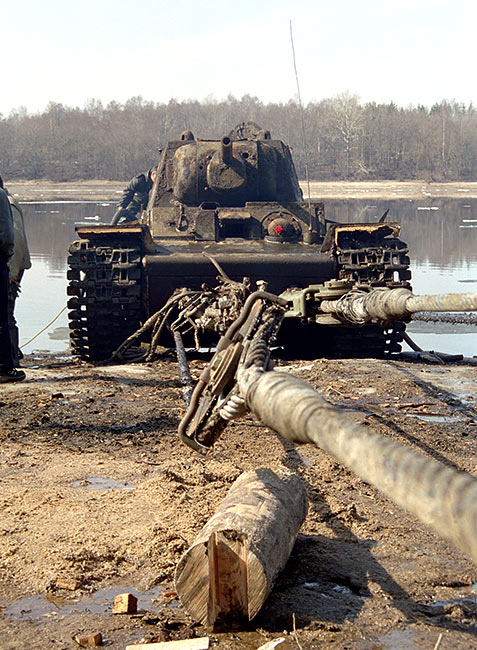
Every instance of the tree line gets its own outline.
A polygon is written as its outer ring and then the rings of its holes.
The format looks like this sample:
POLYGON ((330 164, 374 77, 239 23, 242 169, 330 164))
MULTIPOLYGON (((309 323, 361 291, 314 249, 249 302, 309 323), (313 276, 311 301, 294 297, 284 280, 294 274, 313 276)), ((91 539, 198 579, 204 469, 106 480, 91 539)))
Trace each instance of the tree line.
POLYGON ((346 93, 333 98, 310 103, 301 110, 297 102, 263 104, 258 98, 246 95, 239 100, 231 96, 221 102, 211 98, 179 102, 157 103, 134 97, 123 104, 112 102, 106 105, 91 99, 82 109, 51 102, 43 112, 33 114, 22 108, 5 117, 0 114, 0 173, 7 179, 44 179, 63 181, 96 179, 119 180, 127 179, 157 163, 160 148, 168 141, 177 139, 183 130, 191 129, 196 137, 214 140, 226 134, 238 123, 251 120, 270 130, 273 138, 282 139, 291 146, 299 177, 305 179, 307 166, 311 180, 335 180, 424 179, 430 181, 477 180, 477 113, 472 105, 467 106, 454 101, 443 101, 429 108, 424 106, 399 107, 395 104, 360 103, 358 97, 346 93))

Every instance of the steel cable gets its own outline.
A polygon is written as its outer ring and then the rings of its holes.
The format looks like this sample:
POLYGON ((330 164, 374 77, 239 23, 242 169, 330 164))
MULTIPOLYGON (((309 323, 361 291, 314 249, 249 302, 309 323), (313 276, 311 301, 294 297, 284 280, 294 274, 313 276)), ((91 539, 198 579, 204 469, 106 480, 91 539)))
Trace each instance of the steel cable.
POLYGON ((349 420, 328 402, 308 384, 284 372, 264 372, 251 368, 239 372, 238 379, 241 392, 249 409, 264 423, 292 442, 314 444, 332 455, 340 462, 431 527, 477 561, 477 479, 463 472, 457 471, 363 427, 349 420))

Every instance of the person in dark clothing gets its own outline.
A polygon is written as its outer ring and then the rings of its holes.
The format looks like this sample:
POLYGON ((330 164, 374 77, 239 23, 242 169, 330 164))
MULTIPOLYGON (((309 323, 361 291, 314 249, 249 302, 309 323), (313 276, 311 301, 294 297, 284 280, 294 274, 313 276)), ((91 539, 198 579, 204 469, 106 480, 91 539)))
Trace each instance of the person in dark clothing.
POLYGON ((8 308, 9 270, 8 262, 13 254, 14 236, 13 223, 13 219, 9 201, 6 192, 0 188, 0 383, 15 381, 20 381, 25 379, 25 372, 14 368, 14 360, 12 352, 12 346, 9 323, 8 308))
POLYGON ((121 199, 118 204, 117 209, 111 221, 111 225, 116 225, 119 223, 125 223, 137 220, 137 215, 147 206, 150 189, 151 191, 157 173, 156 166, 144 173, 138 174, 132 179, 124 190, 121 199))
POLYGON ((19 367, 19 360, 24 357, 19 346, 19 332, 17 322, 15 318, 15 306, 16 300, 20 292, 21 281, 25 270, 29 269, 32 265, 25 231, 23 213, 19 204, 4 185, 2 177, 0 175, 0 188, 4 190, 7 195, 11 208, 13 220, 14 238, 14 250, 13 255, 9 261, 9 315, 10 333, 12 344, 12 351, 14 362, 14 367, 19 367))

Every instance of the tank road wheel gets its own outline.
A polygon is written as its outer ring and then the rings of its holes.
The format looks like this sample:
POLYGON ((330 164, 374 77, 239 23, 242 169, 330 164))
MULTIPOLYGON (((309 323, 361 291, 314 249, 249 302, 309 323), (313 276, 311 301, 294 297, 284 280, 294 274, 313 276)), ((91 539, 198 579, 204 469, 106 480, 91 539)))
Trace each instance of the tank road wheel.
POLYGON ((69 314, 70 340, 73 353, 83 359, 93 361, 107 359, 116 348, 140 326, 141 308, 141 255, 139 249, 133 247, 115 248, 111 246, 94 245, 86 238, 72 243, 69 250, 69 268, 67 275, 69 282, 67 289, 69 314))

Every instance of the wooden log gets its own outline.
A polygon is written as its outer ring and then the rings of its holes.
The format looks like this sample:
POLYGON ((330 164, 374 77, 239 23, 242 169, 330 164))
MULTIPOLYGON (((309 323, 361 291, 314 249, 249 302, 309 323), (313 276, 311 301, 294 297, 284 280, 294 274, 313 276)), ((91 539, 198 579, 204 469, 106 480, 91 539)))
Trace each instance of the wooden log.
POLYGON ((206 625, 225 624, 245 618, 250 620, 258 613, 270 591, 277 576, 286 564, 307 511, 307 501, 305 487, 299 477, 284 467, 274 471, 264 468, 242 474, 232 485, 226 497, 213 516, 202 529, 193 544, 181 558, 177 567, 175 577, 176 590, 184 607, 194 620, 206 625))

